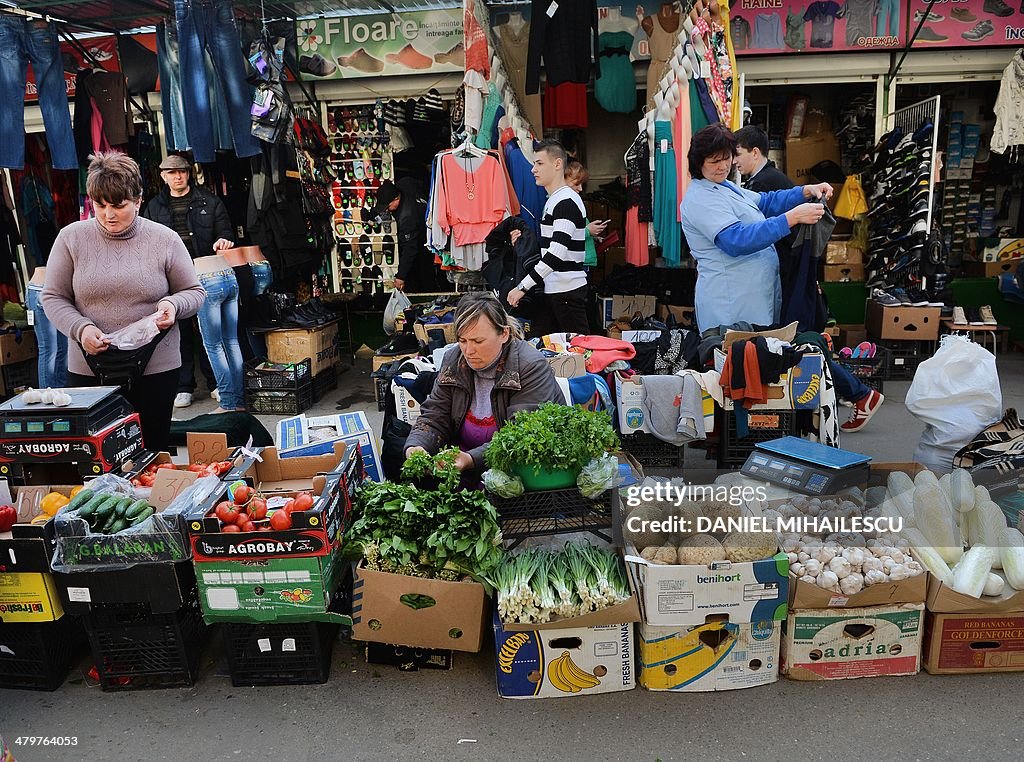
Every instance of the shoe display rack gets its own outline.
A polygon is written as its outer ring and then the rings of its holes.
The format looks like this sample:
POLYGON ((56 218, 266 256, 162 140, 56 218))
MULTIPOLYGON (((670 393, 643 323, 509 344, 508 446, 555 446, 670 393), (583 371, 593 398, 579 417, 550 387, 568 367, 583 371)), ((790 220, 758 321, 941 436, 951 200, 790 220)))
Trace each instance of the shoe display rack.
POLYGON ((391 290, 398 265, 397 230, 393 220, 367 219, 368 213, 376 201, 376 193, 382 182, 393 178, 393 159, 389 136, 385 128, 383 102, 379 100, 374 104, 355 106, 327 106, 328 133, 332 144, 332 162, 338 176, 332 188, 335 245, 332 271, 334 290, 338 293, 371 295, 382 309, 391 290))
POLYGON ((949 249, 954 264, 958 264, 968 252, 968 239, 977 237, 978 231, 976 223, 977 215, 972 220, 971 211, 972 202, 971 193, 974 170, 974 163, 979 144, 980 126, 963 123, 963 112, 953 112, 950 116, 943 180, 942 204, 940 217, 943 237, 949 249))

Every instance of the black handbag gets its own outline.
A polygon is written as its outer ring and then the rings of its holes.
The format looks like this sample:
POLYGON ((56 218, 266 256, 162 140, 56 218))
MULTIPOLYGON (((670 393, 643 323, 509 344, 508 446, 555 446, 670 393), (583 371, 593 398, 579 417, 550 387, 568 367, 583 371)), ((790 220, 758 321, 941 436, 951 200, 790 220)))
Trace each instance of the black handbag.
POLYGON ((81 350, 89 367, 103 386, 119 386, 126 393, 131 391, 136 383, 143 377, 146 368, 157 346, 170 329, 162 329, 147 345, 131 350, 124 350, 111 346, 99 354, 91 355, 79 344, 81 350))

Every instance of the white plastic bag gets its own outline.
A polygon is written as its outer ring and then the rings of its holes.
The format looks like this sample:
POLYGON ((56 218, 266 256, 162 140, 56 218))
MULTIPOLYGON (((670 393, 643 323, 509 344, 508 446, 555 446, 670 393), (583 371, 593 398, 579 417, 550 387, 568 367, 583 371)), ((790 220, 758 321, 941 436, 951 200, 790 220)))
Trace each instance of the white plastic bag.
POLYGON ((411 300, 401 291, 395 288, 390 297, 384 313, 383 326, 385 333, 390 336, 394 334, 396 330, 396 321, 401 316, 405 309, 411 306, 411 300))
POLYGON ((110 334, 104 334, 104 338, 110 340, 111 346, 127 351, 137 349, 148 344, 159 334, 160 330, 156 325, 156 321, 162 313, 158 311, 110 334))
POLYGON ((981 431, 1001 418, 1003 408, 995 355, 964 336, 949 335, 942 338, 938 352, 934 356, 919 365, 906 398, 906 408, 926 425, 913 459, 939 472, 951 471, 953 455, 981 431))

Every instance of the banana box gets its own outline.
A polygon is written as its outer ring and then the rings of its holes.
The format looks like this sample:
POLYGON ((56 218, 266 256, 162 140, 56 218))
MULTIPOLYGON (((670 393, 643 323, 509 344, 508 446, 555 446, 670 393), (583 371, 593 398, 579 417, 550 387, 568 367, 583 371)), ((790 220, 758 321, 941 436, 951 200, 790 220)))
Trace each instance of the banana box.
POLYGON ((495 637, 497 689, 500 696, 514 699, 564 697, 632 690, 635 686, 634 663, 634 632, 632 623, 561 629, 520 631, 505 631, 496 612, 493 622, 495 637))
POLYGON ((754 623, 734 624, 723 618, 709 621, 699 625, 676 627, 651 626, 643 623, 639 624, 640 684, 651 691, 698 692, 732 690, 769 684, 777 681, 782 634, 782 624, 769 619, 754 623))

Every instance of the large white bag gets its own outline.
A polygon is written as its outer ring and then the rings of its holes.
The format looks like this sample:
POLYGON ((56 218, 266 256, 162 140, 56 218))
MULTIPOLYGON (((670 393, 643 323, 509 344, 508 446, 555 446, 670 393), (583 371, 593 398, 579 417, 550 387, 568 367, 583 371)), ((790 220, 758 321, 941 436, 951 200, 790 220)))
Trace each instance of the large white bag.
POLYGON ((1002 417, 1002 402, 995 356, 984 348, 963 336, 949 335, 942 337, 939 349, 935 356, 919 364, 906 398, 906 408, 926 425, 913 459, 939 472, 951 471, 953 455, 972 440, 978 433, 1002 417))
POLYGON ((395 289, 392 293, 387 304, 384 314, 383 323, 383 328, 386 334, 390 336, 396 332, 396 321, 401 316, 405 309, 411 306, 411 301, 402 291, 395 289))

